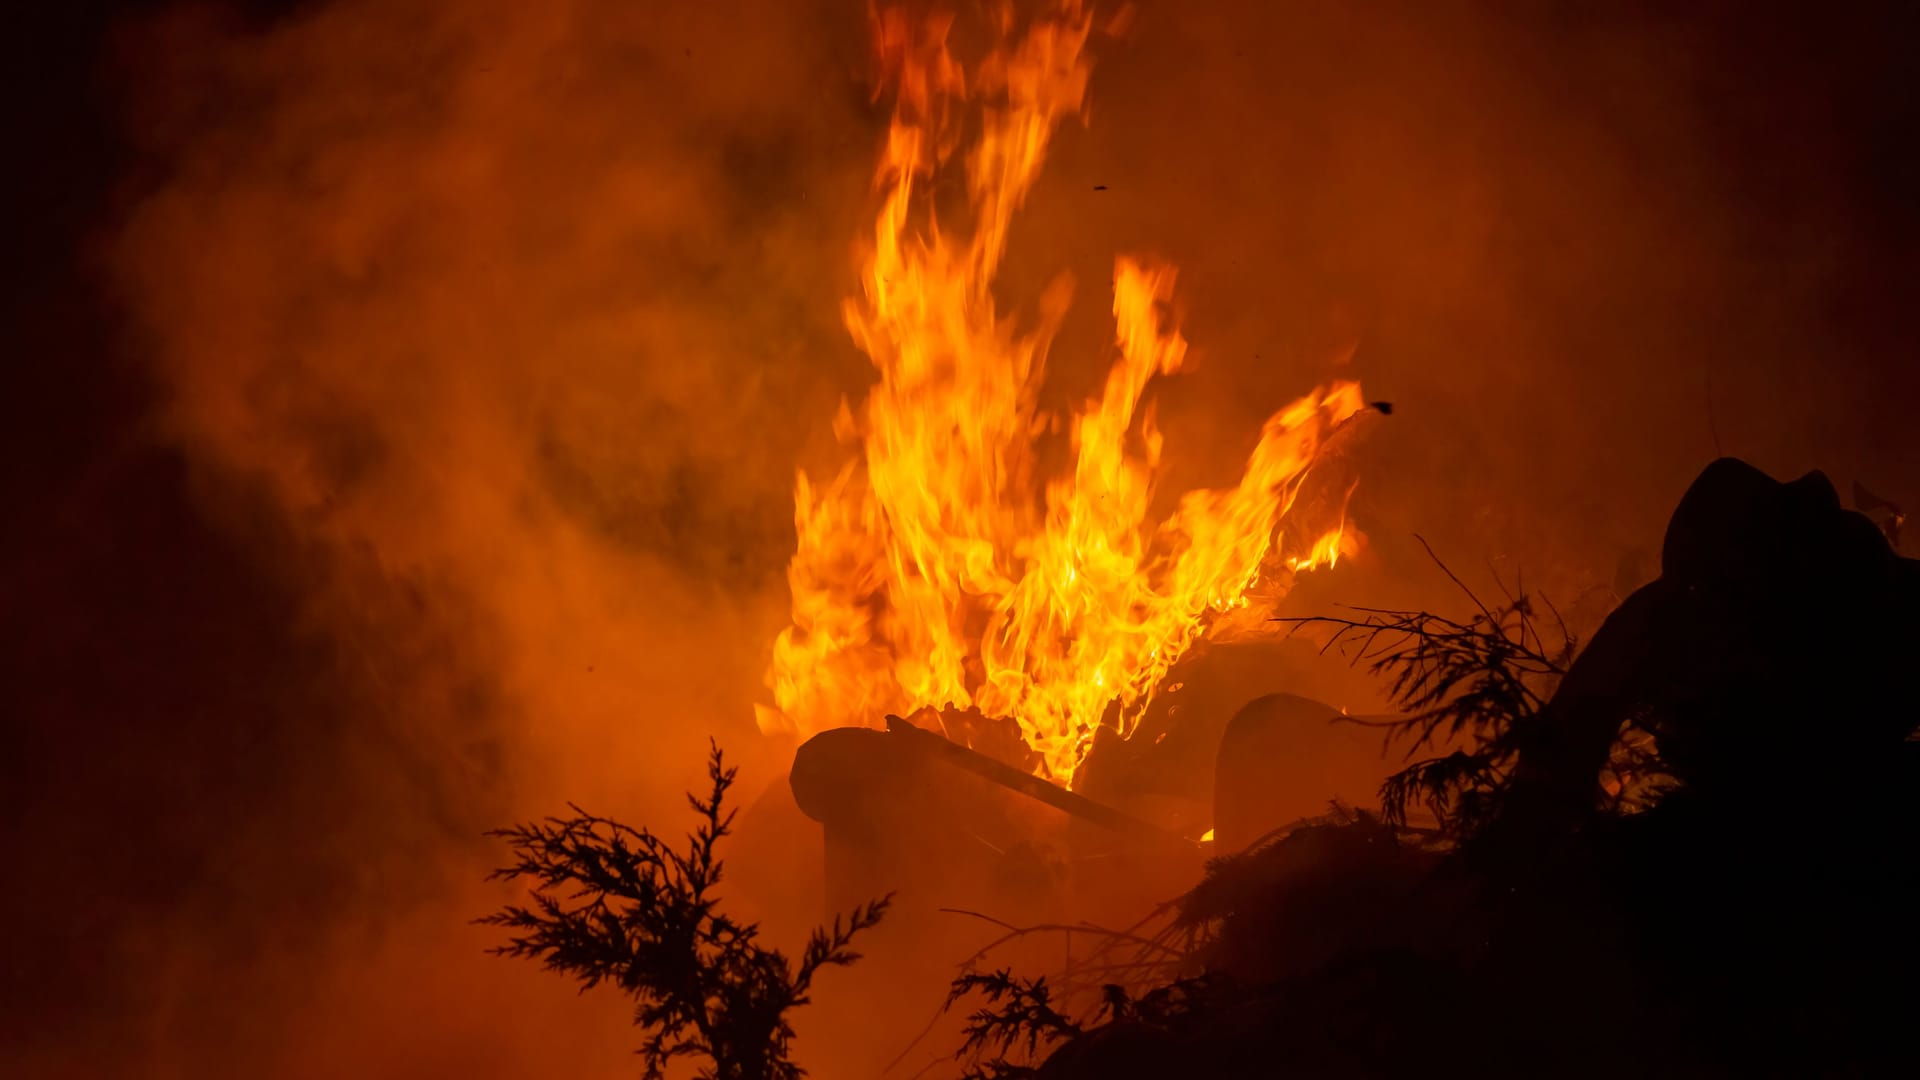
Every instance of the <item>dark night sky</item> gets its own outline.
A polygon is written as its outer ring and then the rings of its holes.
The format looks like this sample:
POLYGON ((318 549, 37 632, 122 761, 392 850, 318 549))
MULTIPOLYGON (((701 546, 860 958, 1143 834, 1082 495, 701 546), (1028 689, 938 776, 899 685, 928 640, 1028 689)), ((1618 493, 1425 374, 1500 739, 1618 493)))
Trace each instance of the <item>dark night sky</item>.
MULTIPOLYGON (((36 1047, 43 1068, 70 1042, 140 1044, 156 992, 142 977, 149 925, 235 928, 205 934, 208 967, 241 967, 299 935, 281 931, 355 899, 352 844, 312 835, 311 822, 329 821, 343 837, 392 812, 433 822, 389 839, 401 849, 496 824, 494 804, 442 805, 423 749, 384 730, 365 687, 343 678, 339 644, 302 630, 301 592, 282 566, 255 556, 262 546, 299 546, 267 508, 225 501, 211 514, 186 453, 155 434, 149 420, 156 393, 142 334, 114 298, 101 267, 121 214, 162 177, 164 164, 140 157, 119 133, 129 76, 109 60, 112 29, 163 4, 95 2, 12 6, 3 19, 0 109, 12 154, 0 175, 9 214, 1 304, 0 474, 7 510, 0 540, 0 844, 10 870, 0 894, 0 922, 15 932, 0 963, 0 1066, 10 1047, 36 1047), (342 782, 336 759, 382 782, 342 782)), ((1920 393, 1914 346, 1920 186, 1917 26, 1903 4, 1797 4, 1795 14, 1762 14, 1755 5, 1642 3, 1582 17, 1571 4, 1492 5, 1539 39, 1634 32, 1637 19, 1690 56, 1687 66, 1722 178, 1710 188, 1738 201, 1742 218, 1780 223, 1779 247, 1729 252, 1726 265, 1772 265, 1817 249, 1840 253, 1819 301, 1838 361, 1807 353, 1808 387, 1828 378, 1850 388, 1865 410, 1805 437, 1842 439, 1850 461, 1877 463, 1886 489, 1920 496, 1920 446, 1910 415, 1920 393)), ((1736 427, 1765 428, 1735 366, 1719 374, 1736 427)), ((1552 90, 1604 117, 1618 88, 1589 80, 1552 90)), ((216 978, 201 1024, 253 983, 216 978)))
POLYGON ((5 391, 0 393, 7 526, 0 538, 0 603, 8 614, 0 660, 6 752, 0 755, 0 841, 16 860, 4 916, 23 931, 0 975, 0 1045, 83 1038, 99 1020, 129 1013, 137 963, 117 933, 141 912, 180 904, 217 873, 206 860, 210 838, 270 799, 291 749, 273 727, 275 683, 312 661, 287 640, 288 600, 195 510, 179 454, 152 441, 144 426, 154 388, 130 348, 127 322, 105 296, 98 265, 100 243, 137 167, 116 133, 118 83, 99 61, 114 20, 153 5, 78 3, 15 8, 6 17, 4 124, 16 153, 4 175, 9 221, 4 274, 5 391))

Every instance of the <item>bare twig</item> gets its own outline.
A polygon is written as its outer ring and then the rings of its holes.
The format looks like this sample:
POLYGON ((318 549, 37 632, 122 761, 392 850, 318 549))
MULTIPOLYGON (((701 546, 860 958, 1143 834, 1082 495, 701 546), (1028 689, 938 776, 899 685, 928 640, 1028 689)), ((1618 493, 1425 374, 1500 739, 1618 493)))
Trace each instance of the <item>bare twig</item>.
POLYGON ((1422 535, 1415 533, 1415 537, 1432 560, 1465 595, 1478 607, 1482 614, 1491 619, 1492 613, 1470 588, 1444 563, 1422 535))

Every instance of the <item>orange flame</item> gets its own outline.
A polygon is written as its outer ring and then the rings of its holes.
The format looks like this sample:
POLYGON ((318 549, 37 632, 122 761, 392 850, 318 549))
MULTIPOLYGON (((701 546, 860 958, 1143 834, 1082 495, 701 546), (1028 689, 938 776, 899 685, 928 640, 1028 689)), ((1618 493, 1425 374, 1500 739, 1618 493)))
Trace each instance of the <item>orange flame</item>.
MULTIPOLYGON (((1049 347, 1067 307, 1070 282, 1061 279, 1040 298, 1036 324, 1023 331, 997 312, 991 289, 1012 219, 1039 173, 1054 127, 1085 108, 1091 15, 1078 0, 1064 0, 1013 41, 1011 15, 1000 16, 1001 44, 969 73, 948 54, 944 18, 915 25, 895 10, 874 15, 878 54, 897 103, 876 179, 882 199, 858 297, 845 303, 844 320, 880 376, 859 410, 843 405, 835 429, 864 452, 825 485, 800 474, 795 494, 798 547, 789 569, 794 624, 776 640, 770 681, 778 709, 760 708, 762 727, 801 733, 949 704, 1016 720, 1050 776, 1066 783, 1103 722, 1128 735, 1170 666, 1206 634, 1214 616, 1243 604, 1288 523, 1285 516, 1324 436, 1364 405, 1357 384, 1340 383, 1288 405, 1270 418, 1236 488, 1187 492, 1164 521, 1148 521, 1163 440, 1143 393, 1151 379, 1181 370, 1188 342, 1161 313, 1173 296, 1174 268, 1118 258, 1112 287, 1118 354, 1101 393, 1071 416, 1072 471, 1038 486, 1034 444, 1055 422, 1035 405, 1049 347), (929 208, 923 230, 910 228, 916 183, 935 174, 959 148, 961 104, 978 103, 982 122, 964 160, 974 229, 961 241, 943 232, 929 208)), ((1300 556, 1270 568, 1282 573, 1336 560, 1342 535, 1338 525, 1300 556)))

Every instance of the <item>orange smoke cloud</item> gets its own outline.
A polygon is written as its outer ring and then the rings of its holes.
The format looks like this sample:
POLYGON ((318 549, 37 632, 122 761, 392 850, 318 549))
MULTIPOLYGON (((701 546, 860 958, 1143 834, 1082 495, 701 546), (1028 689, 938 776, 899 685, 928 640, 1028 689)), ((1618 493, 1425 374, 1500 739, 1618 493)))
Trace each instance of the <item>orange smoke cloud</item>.
MULTIPOLYGON (((800 5, 760 4, 742 34, 741 12, 580 0, 558 4, 340 1, 267 27, 234 29, 187 15, 129 31, 126 51, 149 72, 134 114, 166 176, 133 210, 115 260, 167 396, 160 422, 196 464, 203 499, 304 595, 307 631, 338 646, 342 671, 384 715, 378 726, 424 767, 414 778, 339 775, 345 801, 378 799, 374 785, 417 783, 393 821, 302 822, 316 836, 338 832, 366 886, 314 928, 312 945, 313 980, 270 979, 299 1025, 251 1045, 162 1047, 191 1073, 420 1075, 457 1060, 399 1046, 397 1015, 424 1048, 478 1040, 460 1072, 511 1077, 534 1071, 531 1029, 492 1053, 506 1008, 572 999, 567 987, 482 956, 488 938, 463 926, 499 896, 474 884, 493 856, 478 830, 575 800, 637 821, 671 820, 713 734, 753 770, 758 744, 750 710, 780 611, 792 468, 814 434, 804 419, 830 408, 846 346, 833 291, 862 198, 870 123, 859 15, 824 22, 800 5), (362 925, 403 938, 355 946, 362 925)), ((585 1012, 607 1028, 578 1052, 588 1074, 628 1065, 618 1009, 585 1012)), ((184 995, 211 976, 162 947, 155 963, 180 970, 184 995)))
MULTIPOLYGON (((561 758, 673 753, 717 730, 752 730, 746 707, 730 708, 741 660, 719 643, 752 639, 787 524, 779 505, 808 428, 767 422, 828 393, 839 336, 819 269, 846 263, 842 205, 857 205, 860 181, 843 182, 837 147, 862 135, 853 74, 832 70, 820 46, 795 50, 774 30, 741 38, 726 19, 685 10, 639 16, 616 4, 337 4, 268 32, 216 45, 210 72, 151 109, 167 124, 196 124, 216 102, 245 102, 181 133, 169 182, 134 214, 121 262, 171 396, 164 423, 206 469, 214 496, 236 489, 263 495, 336 576, 314 589, 317 619, 349 627, 374 606, 358 589, 409 589, 421 620, 455 628, 462 667, 483 676, 496 708, 561 758)), ((409 682, 373 640, 365 637, 370 677, 409 682)), ((204 55, 210 43, 197 38, 173 49, 204 55)), ((459 710, 443 700, 423 726, 459 710)))

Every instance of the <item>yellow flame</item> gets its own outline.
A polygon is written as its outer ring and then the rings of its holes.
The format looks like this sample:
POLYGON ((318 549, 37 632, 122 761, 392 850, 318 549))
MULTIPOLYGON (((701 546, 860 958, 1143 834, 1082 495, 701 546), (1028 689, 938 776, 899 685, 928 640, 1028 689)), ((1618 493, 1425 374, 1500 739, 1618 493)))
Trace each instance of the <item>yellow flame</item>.
MULTIPOLYGON (((795 489, 796 552, 789 568, 793 623, 775 642, 770 681, 778 709, 760 708, 761 727, 800 734, 945 705, 1015 719, 1051 777, 1066 783, 1102 723, 1128 735, 1166 673, 1259 578, 1321 439, 1364 404, 1357 383, 1339 383, 1289 404, 1268 419, 1237 487, 1187 492, 1165 520, 1148 520, 1163 440, 1143 394, 1152 379, 1181 370, 1188 342, 1163 313, 1174 294, 1174 268, 1126 257, 1116 259, 1112 293, 1118 355, 1100 392, 1070 417, 1071 470, 1044 482, 1036 474, 1036 444, 1054 425, 1035 405, 1050 345, 1067 307, 1070 281, 1048 288, 1026 330, 997 311, 992 289, 1011 221, 1038 174, 1054 127, 1085 108, 1091 16, 1078 0, 1064 0, 1013 39, 1010 14, 1000 17, 1001 44, 969 72, 947 53, 945 18, 913 23, 896 10, 874 15, 878 55, 897 104, 875 178, 881 202, 857 297, 844 304, 845 324, 880 376, 858 410, 844 404, 835 429, 861 446, 861 456, 824 484, 800 474, 795 489), (972 231, 957 239, 914 199, 917 184, 948 165, 959 145, 964 104, 980 109, 978 131, 964 157, 972 231)), ((1342 535, 1339 526, 1284 565, 1296 570, 1336 562, 1342 535)))
POLYGON ((1332 567, 1338 564, 1345 532, 1343 521, 1342 525, 1328 532, 1315 541, 1306 556, 1290 558, 1286 560, 1288 567, 1296 572, 1321 566, 1332 567))

